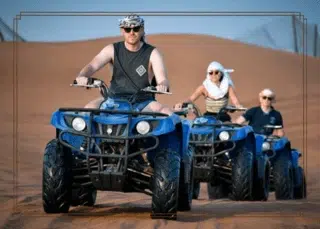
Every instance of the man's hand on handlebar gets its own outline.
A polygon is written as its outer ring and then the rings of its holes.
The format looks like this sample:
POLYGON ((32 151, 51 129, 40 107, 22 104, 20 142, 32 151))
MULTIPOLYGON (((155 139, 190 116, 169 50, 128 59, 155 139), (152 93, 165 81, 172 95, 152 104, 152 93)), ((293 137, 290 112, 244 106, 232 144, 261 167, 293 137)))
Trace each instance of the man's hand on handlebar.
POLYGON ((231 113, 233 113, 239 111, 244 111, 248 109, 243 106, 239 104, 238 104, 234 106, 230 106, 230 105, 226 107, 226 110, 231 113))
POLYGON ((165 86, 159 86, 155 87, 153 86, 149 86, 143 89, 142 90, 142 91, 155 93, 162 94, 171 94, 173 93, 166 91, 169 89, 165 86))
POLYGON ((99 87, 103 86, 103 82, 101 80, 94 78, 91 77, 77 76, 72 85, 70 86, 85 87, 88 89, 93 88, 101 88, 99 87))
POLYGON ((156 89, 157 91, 165 93, 168 92, 168 87, 164 85, 160 85, 156 86, 156 89))
POLYGON ((86 85, 87 85, 89 80, 88 79, 88 78, 83 76, 80 76, 76 77, 76 84, 85 86, 86 85))

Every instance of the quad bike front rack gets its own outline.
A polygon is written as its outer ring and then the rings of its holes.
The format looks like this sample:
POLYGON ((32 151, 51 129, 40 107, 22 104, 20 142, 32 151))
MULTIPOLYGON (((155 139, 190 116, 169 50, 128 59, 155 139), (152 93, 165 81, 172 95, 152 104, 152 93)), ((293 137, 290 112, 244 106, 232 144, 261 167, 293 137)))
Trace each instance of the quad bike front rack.
POLYGON ((60 108, 59 111, 64 112, 85 112, 89 113, 89 120, 85 131, 80 132, 72 129, 64 130, 59 130, 57 135, 58 139, 61 144, 86 156, 88 174, 91 176, 92 181, 101 182, 96 184, 96 186, 100 186, 100 189, 111 190, 117 190, 124 185, 125 175, 124 175, 128 168, 128 159, 155 149, 159 146, 159 138, 150 134, 142 135, 128 135, 130 134, 129 130, 132 123, 132 117, 141 115, 154 117, 161 116, 168 116, 167 114, 152 112, 125 111, 117 110, 82 108, 60 108), (102 113, 113 114, 121 114, 128 115, 128 122, 126 123, 127 127, 122 136, 115 136, 104 134, 93 134, 93 122, 94 115, 98 115, 102 113), (96 142, 91 140, 96 138, 121 141, 124 142, 124 149, 118 154, 103 154, 101 148, 96 142), (88 147, 83 151, 75 147, 63 140, 63 134, 69 134, 84 137, 88 144, 88 147), (149 147, 129 154, 130 141, 137 139, 146 139, 148 138, 154 139, 155 143, 149 147), (117 165, 106 170, 104 167, 103 158, 117 158, 118 160, 117 165), (99 160, 97 172, 92 170, 89 162, 91 158, 96 158, 98 162, 99 160), (110 185, 107 185, 108 182, 103 182, 103 180, 110 180, 110 185), (96 153, 91 153, 94 146, 96 153))

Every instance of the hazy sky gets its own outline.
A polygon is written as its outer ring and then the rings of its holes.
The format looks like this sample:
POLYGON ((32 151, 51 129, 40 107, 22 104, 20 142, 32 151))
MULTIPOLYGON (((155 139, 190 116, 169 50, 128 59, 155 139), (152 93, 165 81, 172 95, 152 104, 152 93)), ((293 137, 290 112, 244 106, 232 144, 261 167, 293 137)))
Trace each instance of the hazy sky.
MULTIPOLYGON (((171 0, 163 0, 159 1, 151 0, 143 0, 135 1, 123 0, 119 1, 107 0, 94 0, 90 1, 86 0, 56 0, 52 1, 44 0, 1 0, 0 9, 0 17, 11 27, 13 22, 13 17, 23 11, 119 11, 117 12, 142 11, 294 11, 301 12, 307 18, 309 23, 315 23, 320 25, 320 0, 243 0, 239 1, 231 0, 179 0, 175 1, 171 0)), ((62 41, 77 40, 119 35, 118 20, 120 16, 31 16, 27 17, 22 17, 19 23, 19 34, 29 41, 62 41)), ((180 32, 209 34, 232 39, 241 36, 248 31, 267 23, 276 18, 274 17, 250 16, 237 17, 225 16, 189 16, 183 17, 145 16, 147 34, 180 32)))

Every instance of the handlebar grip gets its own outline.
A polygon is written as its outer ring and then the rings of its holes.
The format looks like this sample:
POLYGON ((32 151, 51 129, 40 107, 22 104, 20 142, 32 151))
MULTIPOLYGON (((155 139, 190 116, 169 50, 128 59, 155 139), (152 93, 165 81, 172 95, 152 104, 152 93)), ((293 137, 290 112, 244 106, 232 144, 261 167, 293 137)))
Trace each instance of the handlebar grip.
POLYGON ((77 81, 75 80, 74 79, 73 84, 77 84, 77 81))

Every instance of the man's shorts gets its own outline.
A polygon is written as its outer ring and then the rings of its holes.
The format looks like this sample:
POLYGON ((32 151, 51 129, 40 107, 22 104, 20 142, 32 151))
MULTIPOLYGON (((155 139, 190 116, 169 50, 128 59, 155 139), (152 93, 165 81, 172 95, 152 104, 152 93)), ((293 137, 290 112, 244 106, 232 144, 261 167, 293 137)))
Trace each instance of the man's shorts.
POLYGON ((151 103, 152 102, 157 100, 146 100, 146 101, 135 103, 133 105, 133 109, 135 109, 139 111, 141 111, 151 103))
MULTIPOLYGON (((141 111, 151 103, 152 102, 157 100, 154 99, 148 99, 143 101, 132 103, 131 102, 133 110, 138 111, 138 112, 141 111)), ((108 99, 103 101, 101 104, 102 104, 109 101, 111 102, 113 100, 117 100, 117 98, 113 97, 109 97, 108 99)))

